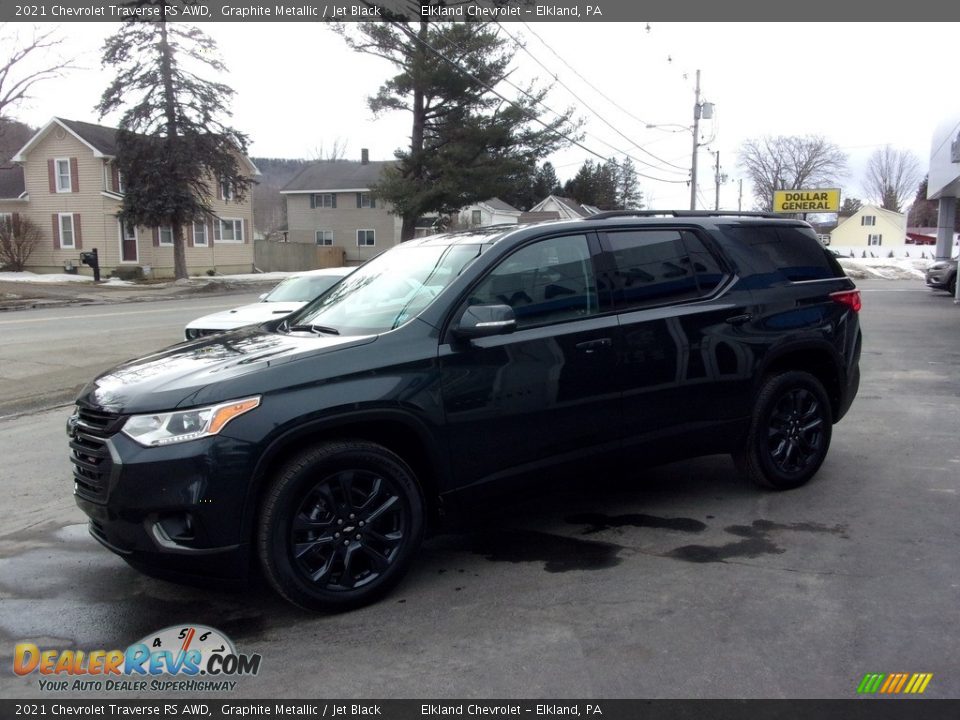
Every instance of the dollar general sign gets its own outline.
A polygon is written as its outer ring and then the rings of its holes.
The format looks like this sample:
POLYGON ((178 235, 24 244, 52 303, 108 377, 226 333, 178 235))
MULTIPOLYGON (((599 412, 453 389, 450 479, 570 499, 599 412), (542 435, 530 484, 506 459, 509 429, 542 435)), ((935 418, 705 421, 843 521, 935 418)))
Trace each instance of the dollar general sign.
POLYGON ((778 190, 774 191, 773 211, 779 213, 818 212, 838 212, 840 208, 840 189, 834 188, 830 189, 816 189, 778 190))

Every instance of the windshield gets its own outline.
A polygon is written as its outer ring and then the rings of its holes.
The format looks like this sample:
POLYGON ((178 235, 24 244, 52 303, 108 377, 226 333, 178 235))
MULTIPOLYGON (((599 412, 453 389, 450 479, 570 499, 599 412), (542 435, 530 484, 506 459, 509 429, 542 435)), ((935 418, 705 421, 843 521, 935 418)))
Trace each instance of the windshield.
POLYGON ((481 245, 446 245, 399 246, 373 259, 354 272, 332 291, 306 308, 294 319, 290 321, 290 325, 311 325, 334 330, 342 335, 379 333, 398 327, 420 312, 481 253, 481 245))
POLYGON ((264 302, 309 302, 315 299, 343 278, 335 275, 304 275, 286 279, 279 284, 264 298, 264 302))

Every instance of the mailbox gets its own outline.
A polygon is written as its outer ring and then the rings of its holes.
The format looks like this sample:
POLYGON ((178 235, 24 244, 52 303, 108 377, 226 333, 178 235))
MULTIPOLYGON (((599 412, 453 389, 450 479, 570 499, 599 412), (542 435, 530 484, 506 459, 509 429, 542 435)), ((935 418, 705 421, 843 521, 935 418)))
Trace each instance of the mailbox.
POLYGON ((95 282, 101 282, 100 269, 97 249, 93 248, 90 252, 81 252, 80 257, 81 263, 89 266, 93 271, 95 282))

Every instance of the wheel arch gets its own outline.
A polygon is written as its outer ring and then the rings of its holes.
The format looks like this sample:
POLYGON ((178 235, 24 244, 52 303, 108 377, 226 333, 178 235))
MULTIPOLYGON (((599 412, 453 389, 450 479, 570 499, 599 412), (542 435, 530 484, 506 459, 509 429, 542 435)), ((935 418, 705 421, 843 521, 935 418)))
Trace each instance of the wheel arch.
POLYGON ((831 405, 832 416, 835 422, 842 413, 844 374, 843 365, 839 354, 835 348, 825 341, 821 343, 800 343, 787 345, 776 349, 765 357, 757 374, 754 390, 755 395, 762 386, 765 379, 770 375, 791 370, 799 370, 809 373, 818 379, 825 389, 831 405))
POLYGON ((423 422, 403 411, 380 410, 354 413, 336 418, 309 421, 291 428, 272 440, 260 457, 254 470, 245 501, 242 522, 242 538, 252 538, 258 512, 273 475, 284 462, 301 450, 323 442, 352 439, 374 442, 392 451, 411 467, 423 494, 429 520, 435 520, 442 512, 440 493, 449 472, 449 466, 430 431, 423 422))

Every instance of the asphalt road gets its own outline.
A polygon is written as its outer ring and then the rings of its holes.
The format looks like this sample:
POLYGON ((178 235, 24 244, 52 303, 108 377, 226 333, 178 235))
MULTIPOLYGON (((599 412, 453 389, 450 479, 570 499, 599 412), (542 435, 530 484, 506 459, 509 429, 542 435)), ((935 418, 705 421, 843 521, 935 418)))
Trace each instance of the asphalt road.
POLYGON ((0 313, 0 418, 15 414, 69 402, 83 385, 102 371, 120 362, 181 341, 184 325, 202 315, 256 301, 259 291, 209 297, 109 305, 89 305, 0 313))
MULTIPOLYGON (((263 655, 260 675, 242 679, 230 698, 252 697, 793 698, 853 698, 864 673, 933 672, 925 697, 960 698, 958 607, 960 603, 960 442, 960 310, 948 297, 905 282, 864 283, 862 382, 859 399, 835 430, 830 455, 817 477, 803 489, 785 493, 761 492, 741 482, 727 457, 712 457, 655 468, 623 467, 617 473, 591 475, 542 497, 476 517, 470 529, 429 539, 408 578, 388 598, 374 606, 342 615, 311 615, 291 608, 262 588, 239 593, 186 588, 140 576, 90 538, 72 502, 62 408, 0 422, 5 508, 0 524, 0 697, 42 696, 36 675, 18 679, 9 672, 13 644, 26 638, 50 648, 120 649, 158 629, 181 623, 206 623, 226 632, 243 652, 263 655)), ((76 693, 80 697, 105 697, 105 693, 76 693)))

